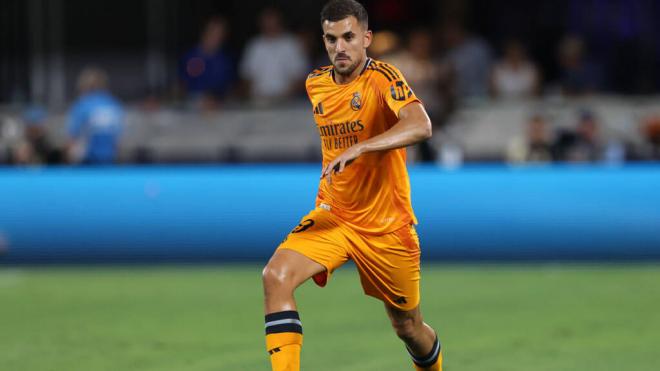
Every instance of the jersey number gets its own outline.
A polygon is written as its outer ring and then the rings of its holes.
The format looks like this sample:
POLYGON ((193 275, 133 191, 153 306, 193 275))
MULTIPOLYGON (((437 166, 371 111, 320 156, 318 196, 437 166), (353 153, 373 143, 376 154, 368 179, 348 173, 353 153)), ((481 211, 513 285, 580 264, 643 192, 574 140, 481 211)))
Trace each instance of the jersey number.
POLYGON ((313 219, 307 219, 303 221, 298 225, 298 226, 291 231, 291 233, 299 233, 304 231, 308 229, 314 225, 315 224, 313 219))

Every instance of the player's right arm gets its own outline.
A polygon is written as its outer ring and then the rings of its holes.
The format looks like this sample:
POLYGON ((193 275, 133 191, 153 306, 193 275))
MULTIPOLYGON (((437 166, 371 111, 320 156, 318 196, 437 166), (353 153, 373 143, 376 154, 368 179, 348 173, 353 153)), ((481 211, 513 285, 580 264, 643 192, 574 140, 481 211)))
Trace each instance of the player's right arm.
POLYGON ((420 102, 413 102, 401 108, 399 112, 399 121, 389 129, 383 133, 356 144, 352 146, 335 158, 324 168, 321 178, 328 177, 327 180, 331 182, 331 176, 332 172, 341 173, 344 169, 346 165, 358 157, 365 153, 394 149, 409 146, 430 138, 432 134, 432 127, 430 119, 423 106, 420 102))
POLYGON ((412 102, 399 109, 399 121, 389 129, 381 134, 368 139, 356 145, 360 147, 361 153, 364 153, 394 149, 409 146, 430 138, 432 135, 432 126, 431 121, 423 106, 420 102, 412 102))

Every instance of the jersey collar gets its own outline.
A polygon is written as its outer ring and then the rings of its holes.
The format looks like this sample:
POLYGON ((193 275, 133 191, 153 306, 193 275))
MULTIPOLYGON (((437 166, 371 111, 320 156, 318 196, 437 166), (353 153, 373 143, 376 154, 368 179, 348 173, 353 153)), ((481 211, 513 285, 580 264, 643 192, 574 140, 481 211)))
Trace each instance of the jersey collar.
MULTIPOLYGON (((367 59, 360 73, 353 82, 354 81, 358 79, 367 69, 369 67, 373 60, 369 57, 367 57, 367 59)), ((331 71, 332 82, 333 81, 336 85, 337 83, 335 79, 334 67, 331 71)))

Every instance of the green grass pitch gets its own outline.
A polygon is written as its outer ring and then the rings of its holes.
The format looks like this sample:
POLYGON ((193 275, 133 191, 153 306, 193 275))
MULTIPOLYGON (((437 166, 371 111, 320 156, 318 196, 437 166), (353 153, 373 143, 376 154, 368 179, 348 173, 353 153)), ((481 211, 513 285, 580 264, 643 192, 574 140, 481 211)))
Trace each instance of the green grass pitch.
MULTIPOLYGON (((0 370, 14 371, 69 370, 175 370, 198 371, 206 370, 249 371, 270 370, 264 346, 260 266, 220 266, 142 267, 138 268, 0 268, 0 370)), ((437 329, 443 342, 446 371, 657 370, 660 339, 660 265, 593 266, 573 265, 425 265, 422 276, 422 309, 426 320, 437 329)), ((362 294, 357 273, 350 267, 338 270, 327 288, 319 289, 309 281, 298 290, 297 296, 305 333, 302 364, 303 371, 383 371, 412 369, 404 348, 391 330, 381 303, 362 294)))

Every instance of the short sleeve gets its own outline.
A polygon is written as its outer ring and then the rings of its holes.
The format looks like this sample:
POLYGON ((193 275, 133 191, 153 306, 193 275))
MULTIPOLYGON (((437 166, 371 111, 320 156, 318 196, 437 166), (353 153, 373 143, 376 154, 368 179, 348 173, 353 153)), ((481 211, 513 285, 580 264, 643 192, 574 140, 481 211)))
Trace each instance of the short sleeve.
POLYGON ((312 97, 311 88, 311 84, 309 78, 305 81, 305 91, 306 89, 307 96, 311 104, 314 105, 314 102, 312 97))
POLYGON ((321 114, 322 110, 323 110, 322 105, 315 106, 315 93, 319 89, 315 89, 318 85, 323 75, 330 73, 331 69, 331 66, 326 66, 314 70, 308 75, 305 84, 306 91, 310 102, 314 107, 315 112, 321 114))
POLYGON ((390 64, 374 61, 370 68, 376 72, 376 85, 378 90, 386 104, 395 114, 398 117, 400 109, 412 102, 420 102, 408 84, 400 71, 395 67, 390 64))

